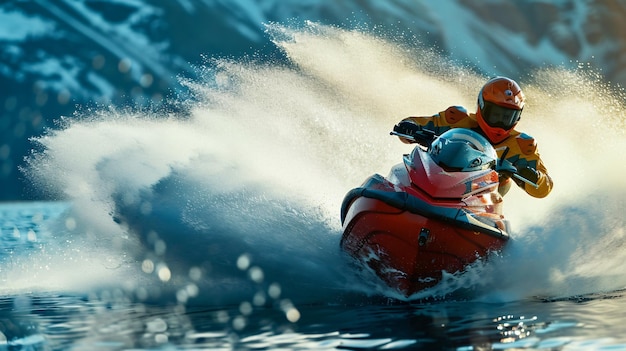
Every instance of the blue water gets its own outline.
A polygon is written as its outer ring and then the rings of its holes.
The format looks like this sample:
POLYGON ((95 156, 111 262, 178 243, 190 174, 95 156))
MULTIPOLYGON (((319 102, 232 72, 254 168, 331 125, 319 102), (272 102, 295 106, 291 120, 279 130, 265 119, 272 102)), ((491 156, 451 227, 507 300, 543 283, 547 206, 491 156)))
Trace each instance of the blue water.
POLYGON ((626 139, 612 127, 624 119, 619 103, 604 87, 580 72, 547 70, 526 82, 529 104, 520 127, 537 138, 543 157, 556 184, 548 199, 533 199, 514 189, 506 196, 505 211, 513 224, 512 243, 494 259, 473 266, 463 275, 449 275, 440 285, 404 299, 339 252, 339 207, 344 194, 374 172, 385 174, 410 148, 387 135, 394 123, 409 114, 428 115, 457 103, 474 109, 475 91, 485 79, 425 51, 382 40, 369 33, 310 24, 296 30, 276 24, 267 28, 275 43, 291 61, 287 65, 266 60, 215 60, 206 63, 202 80, 184 82, 195 92, 193 101, 180 101, 188 115, 182 117, 161 112, 104 110, 90 111, 35 140, 36 151, 22 168, 33 188, 46 192, 58 202, 0 204, 2 236, 0 347, 8 349, 66 350, 179 349, 444 349, 467 350, 500 349, 626 349, 623 312, 624 263, 624 163, 615 161, 615 151, 623 149, 626 139), (603 116, 590 129, 588 115, 603 116))
MULTIPOLYGON (((611 350, 626 349, 623 313, 626 303, 623 290, 557 298, 529 296, 519 300, 499 301, 482 297, 467 291, 461 296, 430 300, 400 301, 374 292, 350 291, 348 286, 313 301, 302 293, 288 295, 262 283, 246 297, 220 296, 225 302, 216 302, 213 290, 215 285, 200 281, 213 279, 213 273, 194 280, 201 290, 184 289, 202 301, 172 301, 165 295, 159 300, 145 301, 133 290, 153 286, 154 281, 146 280, 140 285, 135 282, 110 280, 106 287, 100 286, 103 268, 113 276, 124 277, 126 269, 140 262, 126 262, 119 266, 109 266, 106 261, 95 262, 79 253, 90 248, 71 249, 73 235, 64 231, 51 232, 48 225, 65 216, 72 206, 64 202, 48 203, 9 203, 1 205, 3 261, 1 274, 4 294, 0 299, 0 347, 9 350, 70 350, 181 349, 215 350, 220 349, 254 350, 265 349, 296 349, 309 350, 332 349, 367 350, 375 349, 466 350, 508 349, 595 350, 611 350), (68 279, 73 270, 83 272, 68 279)), ((300 259, 280 254, 285 264, 301 266, 300 274, 294 274, 293 281, 283 282, 283 286, 307 284, 306 290, 327 292, 328 287, 310 286, 309 282, 318 280, 300 259)), ((231 262, 235 266, 230 279, 244 281, 251 278, 253 269, 240 262, 231 262)), ((528 280, 524 282, 530 289, 535 282, 528 280)), ((338 283, 328 282, 330 286, 338 287, 338 283)))

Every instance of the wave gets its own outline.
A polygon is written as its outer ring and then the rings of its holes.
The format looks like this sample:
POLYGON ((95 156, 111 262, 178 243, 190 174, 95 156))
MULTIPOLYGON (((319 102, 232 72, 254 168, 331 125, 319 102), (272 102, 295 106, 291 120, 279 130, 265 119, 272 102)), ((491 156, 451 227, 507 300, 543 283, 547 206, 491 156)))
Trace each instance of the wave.
MULTIPOLYGON (((173 295, 178 302, 233 303, 249 300, 256 304, 291 301, 299 303, 342 302, 357 296, 393 295, 372 278, 357 271, 339 251, 339 207, 344 194, 374 172, 385 174, 410 148, 387 134, 396 121, 409 115, 430 115, 455 104, 475 108, 475 95, 485 78, 442 58, 427 49, 402 45, 368 32, 307 23, 298 28, 269 23, 267 32, 289 61, 256 56, 241 60, 208 59, 200 79, 183 81, 195 98, 178 102, 189 112, 184 116, 166 113, 103 109, 63 120, 60 128, 35 139, 40 150, 29 157, 25 173, 35 186, 71 203, 71 209, 54 231, 74 239, 71 246, 57 244, 68 258, 77 247, 93 260, 110 262, 116 256, 117 268, 108 270, 113 277, 104 284, 101 277, 75 279, 95 285, 113 285, 144 301, 173 295), (124 283, 114 283, 119 275, 125 276, 124 283)), ((619 245, 624 234, 623 202, 625 165, 614 151, 624 149, 624 110, 619 95, 583 70, 575 72, 549 67, 521 80, 529 101, 520 127, 538 139, 540 151, 557 185, 547 199, 533 199, 514 189, 507 197, 506 211, 514 224, 513 243, 499 256, 412 298, 444 296, 460 288, 473 290, 478 298, 516 299, 539 295, 554 296, 618 289, 626 285, 626 280, 610 269, 626 255, 619 245)))

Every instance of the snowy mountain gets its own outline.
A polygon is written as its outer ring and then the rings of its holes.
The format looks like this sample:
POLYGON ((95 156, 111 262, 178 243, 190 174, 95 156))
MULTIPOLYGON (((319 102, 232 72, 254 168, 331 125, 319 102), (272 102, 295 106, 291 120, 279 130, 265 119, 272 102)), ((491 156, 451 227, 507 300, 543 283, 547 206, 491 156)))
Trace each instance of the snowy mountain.
POLYGON ((180 77, 194 78, 205 57, 239 57, 257 54, 261 57, 282 58, 279 50, 272 45, 265 32, 264 23, 278 22, 296 25, 309 21, 349 28, 357 27, 389 38, 401 37, 409 44, 435 48, 445 56, 486 75, 501 74, 520 77, 538 67, 588 65, 600 71, 607 81, 626 86, 626 2, 606 0, 571 1, 528 0, 524 1, 492 0, 486 1, 456 0, 434 1, 396 0, 383 1, 265 0, 34 0, 3 2, 0 9, 0 200, 36 198, 22 181, 18 168, 31 147, 28 138, 42 133, 46 127, 55 127, 54 121, 61 116, 71 116, 77 108, 87 108, 92 104, 123 106, 164 105, 168 96, 184 96, 184 89, 179 82, 180 77))

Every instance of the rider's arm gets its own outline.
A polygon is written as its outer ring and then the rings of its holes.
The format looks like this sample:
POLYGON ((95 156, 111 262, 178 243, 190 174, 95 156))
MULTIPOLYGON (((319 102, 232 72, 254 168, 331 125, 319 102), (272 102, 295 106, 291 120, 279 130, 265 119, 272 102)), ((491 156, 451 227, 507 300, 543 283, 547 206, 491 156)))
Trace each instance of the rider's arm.
MULTIPOLYGON (((452 106, 445 110, 432 116, 427 116, 419 117, 413 116, 405 118, 397 124, 395 130, 399 127, 403 127, 403 123, 409 122, 415 125, 416 130, 427 129, 433 131, 435 135, 439 135, 453 127, 471 128, 475 127, 475 122, 469 116, 465 108, 458 106, 452 106)), ((411 143, 411 141, 405 138, 399 137, 402 142, 407 143, 411 143)))
POLYGON ((537 145, 535 139, 521 132, 515 139, 516 146, 513 150, 517 151, 510 155, 511 157, 516 153, 520 156, 514 163, 518 169, 518 173, 523 176, 526 172, 526 178, 535 178, 530 180, 536 183, 538 187, 521 182, 517 182, 518 186, 525 190, 528 194, 534 197, 541 198, 546 197, 551 191, 553 186, 553 182, 543 162, 537 149, 537 145))

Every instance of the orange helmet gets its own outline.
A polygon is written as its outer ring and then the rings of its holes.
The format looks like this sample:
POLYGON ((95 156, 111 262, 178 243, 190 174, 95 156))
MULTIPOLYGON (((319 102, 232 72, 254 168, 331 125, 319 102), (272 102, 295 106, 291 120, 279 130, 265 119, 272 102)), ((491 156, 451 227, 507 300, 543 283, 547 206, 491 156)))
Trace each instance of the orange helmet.
POLYGON ((504 77, 497 77, 491 79, 483 86, 478 95, 478 109, 476 115, 478 124, 488 138, 493 143, 498 143, 504 140, 520 119, 524 105, 525 97, 520 87, 514 80, 504 77))

